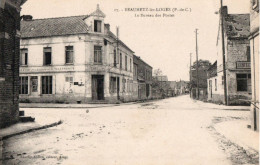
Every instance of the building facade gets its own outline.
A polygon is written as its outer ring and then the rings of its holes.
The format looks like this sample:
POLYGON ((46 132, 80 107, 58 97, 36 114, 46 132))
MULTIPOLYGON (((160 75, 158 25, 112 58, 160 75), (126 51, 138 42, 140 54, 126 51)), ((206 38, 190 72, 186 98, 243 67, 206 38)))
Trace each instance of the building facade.
POLYGON ((134 87, 134 92, 136 92, 132 95, 138 100, 144 100, 151 99, 152 97, 152 87, 151 89, 152 81, 152 67, 145 62, 139 57, 135 55, 134 56, 134 62, 133 60, 134 66, 134 87))
MULTIPOLYGON (((215 89, 214 89, 210 99, 216 103, 224 103, 224 87, 223 64, 223 59, 222 50, 225 49, 225 67, 226 71, 227 105, 245 105, 250 103, 247 101, 251 99, 251 82, 250 51, 250 47, 248 39, 249 33, 249 14, 228 14, 228 10, 225 5, 222 10, 224 21, 223 20, 224 42, 224 48, 222 47, 221 26, 219 28, 219 33, 217 39, 217 74, 215 77, 211 77, 212 81, 208 81, 209 84, 215 82, 215 89)), ((212 84, 207 85, 212 86, 212 84)))
POLYGON ((251 0, 250 11, 250 34, 249 39, 250 43, 251 63, 251 76, 252 94, 251 115, 251 129, 259 131, 259 0, 251 0))
POLYGON ((20 34, 20 14, 21 6, 26 0, 16 0, 18 1, 10 0, 5 1, 0 1, 0 128, 8 126, 18 121, 19 119, 19 56, 20 34))
POLYGON ((104 23, 105 15, 97 5, 97 9, 89 15, 66 17, 42 19, 32 19, 32 17, 26 17, 21 24, 21 31, 22 37, 20 49, 20 100, 23 102, 36 102, 75 103, 113 103, 123 101, 131 101, 133 88, 133 51, 120 40, 110 30, 110 25, 104 23))

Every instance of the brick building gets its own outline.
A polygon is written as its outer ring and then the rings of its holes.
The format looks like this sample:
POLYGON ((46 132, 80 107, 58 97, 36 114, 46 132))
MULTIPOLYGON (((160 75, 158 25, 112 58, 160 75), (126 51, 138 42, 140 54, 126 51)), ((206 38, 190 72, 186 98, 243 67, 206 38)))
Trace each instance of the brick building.
POLYGON ((5 1, 0 1, 0 127, 5 127, 9 125, 18 121, 19 113, 19 106, 18 108, 19 100, 19 56, 20 34, 20 15, 21 5, 27 0, 7 0, 5 1))
MULTIPOLYGON (((227 93, 228 99, 227 105, 241 105, 248 104, 247 100, 251 100, 251 88, 250 53, 250 47, 248 38, 250 31, 249 27, 250 21, 249 14, 228 14, 228 9, 225 5, 222 9, 223 11, 224 22, 223 23, 225 54, 225 59, 226 63, 225 65, 226 71, 227 93)), ((222 43, 221 26, 219 26, 219 32, 217 38, 217 75, 210 78, 214 80, 215 86, 211 98, 212 102, 220 103, 224 103, 224 87, 223 66, 222 43)))
POLYGON ((41 19, 32 19, 32 17, 28 17, 21 22, 21 32, 22 36, 21 43, 20 78, 21 82, 20 89, 20 98, 22 102, 45 102, 68 103, 88 103, 92 102, 99 103, 113 103, 123 101, 132 101, 133 77, 133 51, 114 35, 110 30, 110 25, 104 23, 105 19, 105 15, 97 5, 97 9, 92 13, 88 15, 65 17, 41 19))
POLYGON ((259 131, 259 0, 251 0, 250 11, 250 37, 249 35, 250 44, 251 52, 250 50, 251 56, 251 67, 252 93, 252 97, 251 112, 251 122, 252 120, 251 127, 253 129, 259 131))
POLYGON ((151 99, 152 95, 151 89, 152 79, 152 67, 145 62, 139 57, 135 55, 133 56, 134 62, 133 60, 134 66, 134 79, 133 77, 134 83, 134 92, 135 90, 134 96, 138 96, 137 97, 138 100, 142 100, 151 99))

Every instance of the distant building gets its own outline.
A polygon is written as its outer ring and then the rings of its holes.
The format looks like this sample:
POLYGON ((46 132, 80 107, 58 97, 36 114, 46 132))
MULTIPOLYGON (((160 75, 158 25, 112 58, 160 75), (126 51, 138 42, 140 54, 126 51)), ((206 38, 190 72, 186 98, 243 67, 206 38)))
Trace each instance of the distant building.
POLYGON ((0 128, 8 126, 18 121, 19 119, 19 56, 20 34, 20 12, 21 8, 20 6, 24 4, 27 0, 6 0, 2 1, 0 1, 0 128))
POLYGON ((215 61, 213 65, 207 70, 207 77, 208 89, 207 87, 208 91, 208 101, 212 101, 213 95, 215 95, 218 87, 217 80, 217 61, 215 61))
POLYGON ((250 56, 251 62, 251 77, 252 95, 251 114, 251 128, 255 130, 259 131, 259 0, 251 0, 250 11, 250 36, 249 36, 251 51, 251 58, 250 56))
POLYGON ((113 103, 123 101, 131 101, 133 89, 133 51, 114 35, 110 30, 110 25, 105 23, 105 15, 100 9, 98 5, 96 11, 88 15, 65 17, 41 19, 33 19, 29 17, 23 20, 21 24, 21 30, 22 38, 21 42, 20 73, 20 99, 24 102, 45 102, 68 103, 113 103))
POLYGON ((198 63, 199 64, 198 69, 198 76, 197 73, 196 67, 197 63, 195 61, 193 67, 192 65, 191 76, 190 89, 191 93, 191 97, 194 99, 199 99, 203 100, 207 99, 207 71, 211 64, 208 60, 199 60, 198 63), (197 90, 198 88, 198 92, 197 90))
POLYGON ((133 96, 137 96, 138 100, 142 100, 151 99, 152 95, 151 89, 152 79, 152 67, 145 62, 139 57, 134 55, 134 76, 133 78, 135 87, 134 89, 135 93, 134 92, 133 96))
POLYGON ((161 75, 157 76, 158 75, 154 76, 153 76, 152 93, 153 98, 157 99, 160 98, 164 98, 170 95, 170 91, 168 90, 171 90, 168 82, 168 77, 165 75, 161 75))
MULTIPOLYGON (((249 24, 249 14, 228 14, 228 10, 226 6, 222 7, 224 20, 223 26, 224 26, 225 56, 226 65, 225 63, 226 70, 227 94, 228 105, 248 104, 247 100, 251 100, 251 84, 250 47, 248 37, 250 33, 249 24)), ((223 65, 222 44, 221 25, 219 31, 217 38, 217 73, 214 77, 210 77, 209 84, 207 85, 212 86, 210 90, 215 91, 211 93, 210 99, 214 102, 219 103, 224 103, 224 88, 223 65)))

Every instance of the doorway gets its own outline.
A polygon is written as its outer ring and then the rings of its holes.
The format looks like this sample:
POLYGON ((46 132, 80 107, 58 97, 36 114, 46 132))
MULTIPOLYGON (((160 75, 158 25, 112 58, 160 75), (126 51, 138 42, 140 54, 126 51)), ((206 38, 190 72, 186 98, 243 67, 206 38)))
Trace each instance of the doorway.
POLYGON ((92 75, 92 100, 104 100, 104 76, 102 75, 92 75))
POLYGON ((31 80, 30 85, 31 83, 30 91, 31 95, 38 95, 38 77, 36 76, 32 76, 30 82, 31 80))

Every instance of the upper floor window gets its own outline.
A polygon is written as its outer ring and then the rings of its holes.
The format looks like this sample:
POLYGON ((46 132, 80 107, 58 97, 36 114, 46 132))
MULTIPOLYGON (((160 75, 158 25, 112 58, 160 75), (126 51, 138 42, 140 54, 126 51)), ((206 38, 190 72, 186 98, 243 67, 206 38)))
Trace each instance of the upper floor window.
POLYGON ((65 59, 65 63, 68 64, 72 64, 73 62, 74 51, 73 50, 73 46, 66 46, 65 49, 65 57, 66 55, 65 59))
POLYGON ((20 65, 27 65, 28 63, 28 49, 21 49, 20 52, 20 65))
POLYGON ((251 61, 250 54, 250 46, 247 46, 246 57, 247 55, 247 61, 250 62, 251 61))
POLYGON ((116 50, 114 48, 114 67, 118 66, 117 65, 116 60, 116 50))
POLYGON ((99 20, 94 20, 94 32, 101 32, 101 21, 99 20))
POLYGON ((127 72, 127 56, 125 56, 125 69, 127 72))
POLYGON ((122 69, 122 53, 120 53, 120 69, 122 69))
POLYGON ((137 76, 137 66, 138 65, 134 64, 134 76, 137 76))
POLYGON ((132 59, 130 57, 130 72, 132 72, 132 59))
POLYGON ((43 65, 51 65, 52 59, 52 52, 50 47, 45 47, 44 50, 44 55, 43 59, 44 61, 43 65))
POLYGON ((102 63, 102 46, 94 46, 94 63, 102 63))

